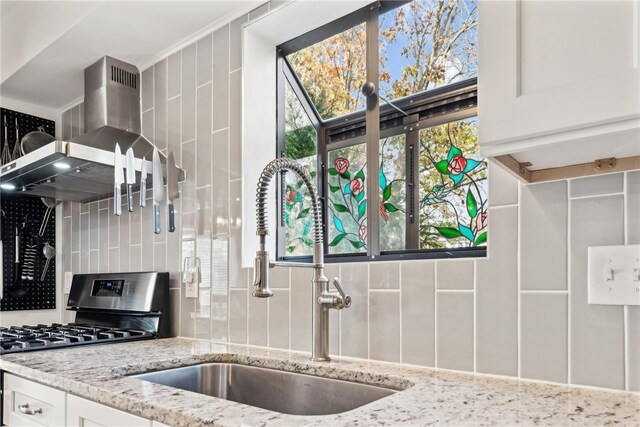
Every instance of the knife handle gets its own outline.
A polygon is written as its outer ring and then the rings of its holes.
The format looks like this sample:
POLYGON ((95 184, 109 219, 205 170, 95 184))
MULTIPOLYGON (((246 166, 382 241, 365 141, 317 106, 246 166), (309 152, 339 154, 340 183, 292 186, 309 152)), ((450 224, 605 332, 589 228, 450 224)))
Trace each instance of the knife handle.
POLYGON ((120 185, 115 185, 114 188, 114 214, 118 216, 120 216, 122 212, 121 199, 121 189, 120 185))
POLYGON ((133 212, 134 211, 133 198, 133 184, 127 184, 127 192, 128 208, 129 212, 133 212))
POLYGON ((144 178, 141 182, 140 193, 140 207, 146 207, 146 181, 144 178))
POLYGON ((153 206, 154 229, 154 234, 160 234, 161 230, 160 225, 160 206, 158 203, 154 203, 153 206))
POLYGON ((170 232, 174 232, 175 230, 174 210, 174 206, 171 202, 169 205, 168 203, 168 231, 170 232))

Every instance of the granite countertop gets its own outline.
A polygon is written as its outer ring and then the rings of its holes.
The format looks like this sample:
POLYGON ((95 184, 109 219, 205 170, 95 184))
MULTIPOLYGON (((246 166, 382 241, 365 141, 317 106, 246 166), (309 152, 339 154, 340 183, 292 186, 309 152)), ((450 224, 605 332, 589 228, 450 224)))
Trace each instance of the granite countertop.
POLYGON ((329 363, 315 363, 308 360, 308 354, 177 338, 20 353, 0 356, 0 369, 121 410, 177 427, 259 425, 287 426, 306 425, 316 426, 361 425, 515 425, 565 425, 573 423, 583 425, 640 425, 640 394, 546 384, 520 380, 350 359, 337 359, 329 363), (404 390, 346 413, 322 416, 298 416, 282 414, 204 395, 176 389, 127 377, 130 374, 213 361, 234 362, 389 386, 404 390))

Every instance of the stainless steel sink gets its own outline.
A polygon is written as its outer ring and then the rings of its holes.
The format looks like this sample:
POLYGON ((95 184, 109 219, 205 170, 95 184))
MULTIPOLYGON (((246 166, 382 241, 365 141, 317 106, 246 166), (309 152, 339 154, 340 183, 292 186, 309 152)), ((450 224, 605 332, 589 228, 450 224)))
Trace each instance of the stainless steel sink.
POLYGON ((210 363, 134 375, 134 378, 233 401, 286 414, 299 415, 323 415, 334 414, 348 411, 393 394, 397 390, 381 387, 265 368, 225 363, 210 363))

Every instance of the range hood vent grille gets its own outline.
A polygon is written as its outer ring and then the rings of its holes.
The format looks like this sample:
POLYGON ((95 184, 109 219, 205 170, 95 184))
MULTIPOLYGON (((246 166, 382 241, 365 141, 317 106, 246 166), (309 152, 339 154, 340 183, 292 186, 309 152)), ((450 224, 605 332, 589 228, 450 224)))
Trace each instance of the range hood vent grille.
POLYGON ((137 89, 137 75, 127 71, 121 68, 111 65, 111 81, 117 83, 124 85, 133 89, 137 89))

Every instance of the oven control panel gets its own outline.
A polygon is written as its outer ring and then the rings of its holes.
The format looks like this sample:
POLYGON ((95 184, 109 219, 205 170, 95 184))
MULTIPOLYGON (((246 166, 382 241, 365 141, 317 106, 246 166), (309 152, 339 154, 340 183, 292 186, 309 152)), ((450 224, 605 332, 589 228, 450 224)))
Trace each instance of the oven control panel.
POLYGON ((91 296, 121 297, 123 292, 124 284, 125 280, 121 279, 94 279, 91 292, 91 296))

